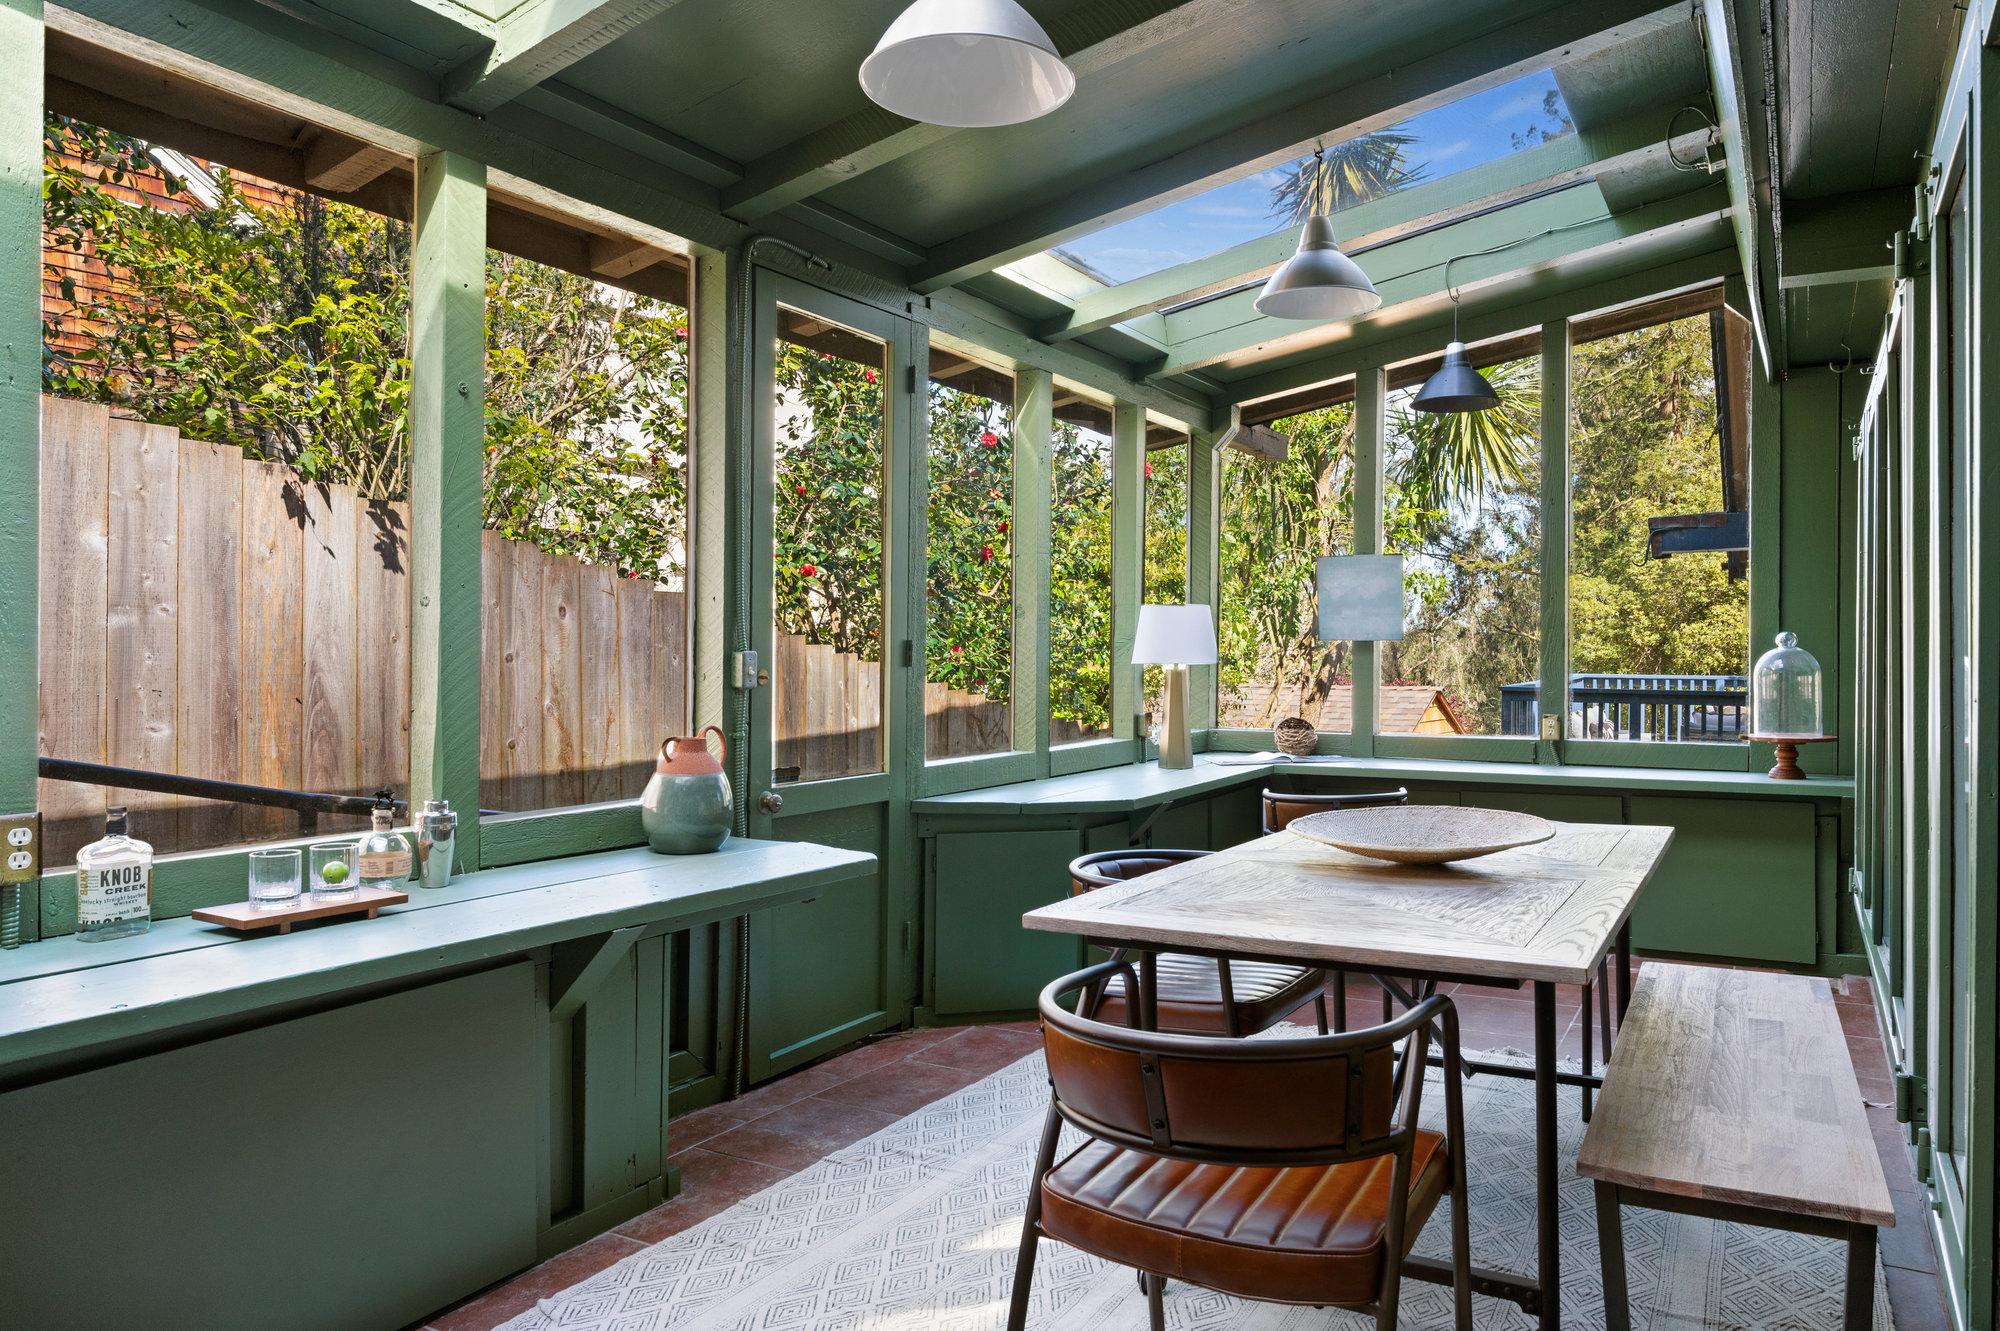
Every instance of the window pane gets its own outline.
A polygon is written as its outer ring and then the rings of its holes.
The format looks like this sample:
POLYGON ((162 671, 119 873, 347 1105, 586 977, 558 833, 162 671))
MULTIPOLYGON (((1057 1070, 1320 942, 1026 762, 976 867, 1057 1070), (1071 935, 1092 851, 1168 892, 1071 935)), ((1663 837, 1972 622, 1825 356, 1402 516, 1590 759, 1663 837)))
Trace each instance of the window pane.
POLYGON ((1572 737, 1642 741, 1741 742, 1747 733, 1749 454, 1745 413, 1718 413, 1718 381, 1729 387, 1730 320, 1737 323, 1735 388, 1747 390, 1749 336, 1741 320, 1720 310, 1580 344, 1573 351, 1571 618, 1571 713, 1567 733, 1572 737), (1679 543, 1683 551, 1656 558, 1649 554, 1649 531, 1665 551, 1679 543))
POLYGON ((935 759, 1011 751, 1013 746, 1011 700, 1012 643, 1013 383, 1011 376, 932 347, 929 410, 926 679, 925 690, 926 758, 935 759))
POLYGON ((1539 410, 1539 361, 1536 356, 1481 371, 1500 396, 1500 405, 1483 412, 1428 414, 1411 409, 1416 386, 1390 394, 1385 462, 1387 550, 1405 555, 1405 637, 1382 645, 1382 687, 1376 727, 1381 734, 1534 734, 1535 721, 1517 719, 1511 699, 1534 697, 1539 666, 1541 561, 1539 410))
POLYGON ((879 341, 805 314, 781 308, 776 374, 773 718, 775 781, 808 781, 883 771, 882 736, 884 581, 884 480, 887 347, 879 341))
POLYGON ((1060 407, 1053 431, 1052 458, 1050 677, 1050 745, 1058 745, 1111 736, 1111 542, 1113 458, 1110 413, 1080 402, 1069 414, 1082 419, 1064 419, 1060 407))
POLYGON ((632 798, 642 792, 664 738, 687 734, 686 481, 687 319, 680 306, 497 250, 487 251, 487 357, 481 782, 484 807, 515 812, 632 798))
MULTIPOLYGON (((1160 426, 1148 426, 1143 476, 1144 557, 1142 602, 1146 604, 1183 604, 1186 600, 1188 563, 1189 437, 1160 426)), ((1156 724, 1163 719, 1161 666, 1145 666, 1142 679, 1143 708, 1156 724)))
MULTIPOLYGON (((42 755, 82 763, 314 793, 406 796, 408 771, 409 635, 407 456, 402 427, 409 382, 406 336, 409 225, 86 123, 52 115, 45 120, 43 400, 39 633, 42 755)), ((86 781, 42 781, 48 867, 70 863, 78 846, 103 835, 106 805, 126 805, 132 834, 163 853, 299 835, 300 816, 280 808, 212 801, 86 781)), ((385 199, 409 184, 402 164, 381 182, 385 199)), ((365 819, 321 817, 319 831, 365 827, 365 819)))
POLYGON ((1220 571, 1220 718, 1223 726, 1265 729, 1291 716, 1305 717, 1322 733, 1345 733, 1352 729, 1352 643, 1318 640, 1315 562, 1321 555, 1352 553, 1352 407, 1346 404, 1279 421, 1255 434, 1257 452, 1238 442, 1225 449, 1221 459, 1220 571))

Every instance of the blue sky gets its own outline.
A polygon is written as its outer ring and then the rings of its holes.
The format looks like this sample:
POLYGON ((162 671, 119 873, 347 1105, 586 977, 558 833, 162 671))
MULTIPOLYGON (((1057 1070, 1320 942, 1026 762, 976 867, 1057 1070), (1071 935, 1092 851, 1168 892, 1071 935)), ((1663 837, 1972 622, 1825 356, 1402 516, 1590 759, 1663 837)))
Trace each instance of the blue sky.
MULTIPOLYGON (((1069 242, 1060 249, 1116 284, 1212 254, 1277 230, 1281 223, 1270 210, 1271 193, 1281 173, 1270 169, 1069 242)), ((1416 137, 1409 150, 1409 161, 1426 165, 1425 179, 1433 180, 1513 153, 1513 136, 1548 123, 1543 113, 1544 96, 1556 87, 1552 74, 1543 71, 1412 118, 1398 128, 1416 137)))

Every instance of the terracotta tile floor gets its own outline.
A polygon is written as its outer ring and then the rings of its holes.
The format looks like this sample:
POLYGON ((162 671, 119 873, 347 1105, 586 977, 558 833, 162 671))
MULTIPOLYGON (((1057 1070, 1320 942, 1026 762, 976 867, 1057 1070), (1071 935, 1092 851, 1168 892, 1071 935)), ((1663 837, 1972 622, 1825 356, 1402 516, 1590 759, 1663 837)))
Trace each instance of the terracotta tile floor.
MULTIPOLYGON (((1033 1022, 899 1032, 863 1043, 752 1091, 735 1101, 688 1113, 669 1128, 682 1174, 682 1195, 615 1229, 474 1296, 409 1331, 490 1331, 546 1298, 656 1241, 693 1225, 853 1142, 1035 1050, 1040 1042, 1033 1022)), ((1944 1331, 1948 1327, 1921 1200, 1892 1110, 1869 1110, 1898 1212, 1898 1227, 1880 1233, 1897 1331, 1944 1331)), ((1458 985, 1447 989, 1459 1006, 1467 1048, 1532 1047, 1533 1007, 1531 992, 1458 985)), ((1852 978, 1834 986, 1863 1095, 1873 1102, 1893 1101, 1892 1085, 1866 979, 1852 978)), ((1576 1057, 1582 1047, 1578 989, 1558 989, 1557 1018, 1563 1054, 1576 1057)), ((1379 1012, 1380 991, 1367 981, 1349 982, 1349 1019, 1358 1026, 1379 1012)))

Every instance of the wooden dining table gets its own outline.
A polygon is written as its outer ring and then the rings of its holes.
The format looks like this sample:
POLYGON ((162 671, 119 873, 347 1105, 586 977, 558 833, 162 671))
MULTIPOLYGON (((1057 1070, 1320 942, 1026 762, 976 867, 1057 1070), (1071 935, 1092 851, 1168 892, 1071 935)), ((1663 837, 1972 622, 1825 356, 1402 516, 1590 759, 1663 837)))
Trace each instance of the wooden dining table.
MULTIPOLYGON (((1559 1068, 1555 986, 1590 983, 1607 956, 1616 956, 1614 984, 1620 1018, 1630 1000, 1629 922, 1634 905, 1674 837, 1670 827, 1557 823, 1552 839, 1446 865, 1399 865, 1351 854, 1288 830, 1030 911, 1022 919, 1028 929, 1075 934, 1096 945, 1138 953, 1142 1012, 1154 998, 1153 957, 1160 951, 1297 964, 1375 975, 1407 996, 1438 984, 1461 982, 1533 990, 1535 1035, 1532 1068, 1490 1060, 1467 1060, 1475 1070, 1535 1081, 1537 1260, 1533 1276, 1475 1267, 1474 1290, 1518 1303, 1548 1331, 1560 1327, 1557 1126, 1557 1086, 1599 1086, 1601 1077, 1559 1068)), ((1413 1257, 1404 1269, 1414 1278, 1450 1284, 1449 1265, 1413 1257)))

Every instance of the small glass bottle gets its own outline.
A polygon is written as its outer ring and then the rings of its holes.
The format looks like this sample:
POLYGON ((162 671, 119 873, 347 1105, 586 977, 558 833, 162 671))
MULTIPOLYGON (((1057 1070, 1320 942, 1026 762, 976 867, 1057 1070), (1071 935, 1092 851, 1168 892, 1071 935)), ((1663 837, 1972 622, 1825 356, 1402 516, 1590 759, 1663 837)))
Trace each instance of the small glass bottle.
POLYGON ((400 890, 410 877, 413 865, 413 853, 409 838, 394 830, 395 809, 387 791, 378 794, 375 806, 371 812, 372 828, 358 843, 358 885, 363 888, 373 887, 400 890))
POLYGON ((81 848, 76 855, 78 891, 77 938, 82 941, 106 941, 146 933, 151 925, 151 878, 154 855, 151 845, 128 836, 128 812, 122 805, 107 808, 106 836, 81 848))

